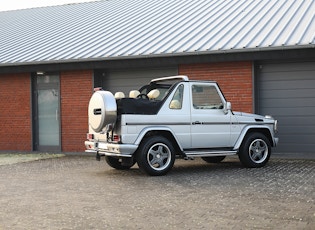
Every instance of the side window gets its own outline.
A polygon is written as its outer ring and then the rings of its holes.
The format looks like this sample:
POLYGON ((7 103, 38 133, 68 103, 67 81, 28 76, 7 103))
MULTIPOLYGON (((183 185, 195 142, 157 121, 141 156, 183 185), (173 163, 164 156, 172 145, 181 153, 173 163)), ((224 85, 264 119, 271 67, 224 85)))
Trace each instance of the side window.
POLYGON ((192 87, 192 91, 193 107, 196 109, 223 109, 223 104, 221 99, 218 93, 216 88, 214 86, 202 85, 193 85, 192 87))
POLYGON ((183 96, 184 87, 183 85, 179 85, 177 89, 170 103, 169 108, 172 109, 180 109, 182 108, 183 96))

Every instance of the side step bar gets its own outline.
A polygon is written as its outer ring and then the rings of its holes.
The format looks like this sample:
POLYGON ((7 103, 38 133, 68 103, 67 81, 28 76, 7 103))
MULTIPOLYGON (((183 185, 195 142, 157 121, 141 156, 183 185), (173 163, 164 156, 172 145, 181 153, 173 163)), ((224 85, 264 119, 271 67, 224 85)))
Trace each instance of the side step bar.
POLYGON ((228 156, 237 154, 237 152, 236 150, 232 150, 230 151, 185 151, 184 154, 186 154, 187 157, 203 157, 220 156, 228 156))

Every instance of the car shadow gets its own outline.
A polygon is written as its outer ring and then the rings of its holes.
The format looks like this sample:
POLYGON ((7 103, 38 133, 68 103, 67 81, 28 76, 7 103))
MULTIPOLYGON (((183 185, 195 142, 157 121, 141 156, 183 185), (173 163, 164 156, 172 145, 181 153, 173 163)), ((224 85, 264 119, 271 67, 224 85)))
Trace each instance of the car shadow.
MULTIPOLYGON (((237 170, 245 169, 244 168, 239 161, 232 159, 227 159, 222 162, 218 163, 208 163, 204 161, 200 160, 185 160, 177 159, 173 167, 165 176, 185 175, 189 175, 207 173, 216 173, 225 172, 233 174, 237 170)), ((151 177, 140 170, 136 163, 133 167, 127 170, 119 170, 108 167, 101 174, 105 175, 131 177, 138 176, 142 177, 147 176, 151 177)))

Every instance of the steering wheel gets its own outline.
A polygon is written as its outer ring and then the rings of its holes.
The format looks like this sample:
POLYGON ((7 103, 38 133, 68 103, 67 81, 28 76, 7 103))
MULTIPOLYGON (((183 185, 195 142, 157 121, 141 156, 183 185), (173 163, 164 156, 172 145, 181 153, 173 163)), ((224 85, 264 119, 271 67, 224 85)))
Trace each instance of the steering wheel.
POLYGON ((149 98, 146 94, 142 93, 138 95, 137 98, 149 99, 149 98))

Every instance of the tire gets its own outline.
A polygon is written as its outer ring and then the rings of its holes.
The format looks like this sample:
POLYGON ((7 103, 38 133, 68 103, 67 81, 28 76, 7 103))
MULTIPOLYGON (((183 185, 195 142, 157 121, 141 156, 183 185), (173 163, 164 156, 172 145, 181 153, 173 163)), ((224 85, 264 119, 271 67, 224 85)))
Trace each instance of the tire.
POLYGON ((136 162, 133 159, 130 164, 123 163, 122 159, 117 158, 109 156, 105 156, 105 161, 106 159, 107 164, 113 168, 120 170, 126 170, 131 168, 136 162))
POLYGON ((169 171, 170 171, 174 164, 175 159, 175 155, 174 148, 171 142, 165 138, 161 136, 152 136, 144 139, 140 145, 136 155, 137 162, 140 170, 152 176, 158 176, 165 175, 169 171))
POLYGON ((271 153, 271 146, 270 142, 267 137, 263 134, 259 133, 251 133, 247 135, 246 135, 241 146, 239 150, 239 158, 241 162, 245 167, 252 168, 257 168, 262 167, 266 165, 270 157, 271 153))
POLYGON ((226 156, 215 156, 211 157, 201 157, 202 159, 203 160, 208 163, 218 163, 224 160, 226 156))
POLYGON ((91 127, 95 132, 99 132, 108 124, 115 123, 117 116, 117 106, 116 101, 112 93, 108 91, 96 91, 92 96, 90 99, 88 109, 89 124, 91 127))

